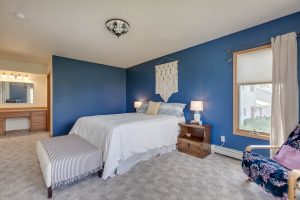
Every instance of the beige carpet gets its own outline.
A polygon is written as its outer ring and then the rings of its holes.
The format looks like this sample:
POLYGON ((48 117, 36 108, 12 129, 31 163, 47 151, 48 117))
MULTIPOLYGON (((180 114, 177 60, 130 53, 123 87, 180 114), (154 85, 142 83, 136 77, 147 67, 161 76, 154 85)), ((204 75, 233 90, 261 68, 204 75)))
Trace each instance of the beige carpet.
MULTIPOLYGON (((84 179, 79 182, 53 190, 53 199, 60 199, 64 200, 68 199, 77 200, 90 199, 113 200, 195 200, 203 199, 204 200, 215 200, 219 199, 228 200, 267 200, 274 199, 253 183, 246 183, 246 178, 241 169, 240 165, 240 161, 218 155, 211 155, 204 159, 200 159, 178 152, 174 152, 166 155, 156 157, 147 161, 141 162, 127 173, 123 175, 115 177, 107 181, 100 179, 94 175, 84 179)), ((47 193, 39 166, 35 149, 35 145, 36 141, 48 137, 46 133, 38 133, 36 134, 22 134, 21 136, 13 135, 4 137, 0 137, 0 200, 10 199, 15 200, 39 200, 46 199, 47 193)))

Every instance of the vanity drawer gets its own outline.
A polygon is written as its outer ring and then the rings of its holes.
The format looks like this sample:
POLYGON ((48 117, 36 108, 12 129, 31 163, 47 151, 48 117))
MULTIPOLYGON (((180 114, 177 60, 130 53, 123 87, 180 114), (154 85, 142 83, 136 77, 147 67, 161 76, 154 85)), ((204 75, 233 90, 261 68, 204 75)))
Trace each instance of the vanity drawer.
POLYGON ((32 115, 31 119, 32 123, 46 123, 46 115, 32 115))
MULTIPOLYGON (((39 129, 43 129, 45 128, 40 128, 41 127, 43 127, 46 122, 47 117, 46 116, 46 111, 32 111, 31 114, 31 119, 32 127, 38 127, 40 127, 36 129, 41 130, 39 129)), ((36 128, 33 128, 32 129, 32 130, 35 129, 36 128)))
POLYGON ((7 112, 5 116, 7 118, 19 118, 26 117, 30 117, 30 112, 7 112))
POLYGON ((44 131, 46 128, 46 122, 42 123, 31 123, 31 131, 44 131))
POLYGON ((5 121, 0 119, 0 136, 5 134, 5 124, 4 126, 5 121))
POLYGON ((4 119, 5 117, 5 113, 0 113, 0 120, 4 119))
POLYGON ((42 110, 38 111, 34 111, 30 112, 32 113, 32 116, 46 116, 46 111, 45 110, 42 110))

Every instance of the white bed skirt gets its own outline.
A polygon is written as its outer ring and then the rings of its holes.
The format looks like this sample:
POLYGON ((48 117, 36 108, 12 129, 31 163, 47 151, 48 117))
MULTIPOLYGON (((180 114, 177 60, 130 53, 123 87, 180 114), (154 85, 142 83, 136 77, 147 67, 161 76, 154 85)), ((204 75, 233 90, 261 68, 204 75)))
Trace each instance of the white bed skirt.
MULTIPOLYGON (((135 154, 128 158, 129 159, 119 161, 119 163, 118 167, 116 171, 116 174, 120 175, 125 173, 130 170, 133 166, 137 164, 138 162, 147 160, 155 156, 164 154, 169 153, 176 150, 176 144, 170 146, 153 149, 143 153, 139 153, 135 154)), ((111 174, 110 177, 116 176, 115 175, 115 174, 111 174)))

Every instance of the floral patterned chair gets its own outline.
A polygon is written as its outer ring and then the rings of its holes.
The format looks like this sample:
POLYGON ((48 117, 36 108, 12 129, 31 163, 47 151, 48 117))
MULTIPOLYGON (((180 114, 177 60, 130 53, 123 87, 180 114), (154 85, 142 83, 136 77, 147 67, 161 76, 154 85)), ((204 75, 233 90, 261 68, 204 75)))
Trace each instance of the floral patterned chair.
MULTIPOLYGON (((253 149, 278 149, 282 148, 277 146, 257 145, 249 145, 246 149, 243 155, 242 166, 243 170, 248 177, 250 181, 254 182, 263 188, 266 192, 270 193, 275 197, 279 199, 285 200, 287 199, 292 200, 296 200, 296 189, 300 189, 299 187, 300 169, 291 171, 281 165, 271 158, 263 156, 250 151, 253 149)), ((290 146, 300 151, 300 123, 295 129, 289 136, 285 144, 290 146)))

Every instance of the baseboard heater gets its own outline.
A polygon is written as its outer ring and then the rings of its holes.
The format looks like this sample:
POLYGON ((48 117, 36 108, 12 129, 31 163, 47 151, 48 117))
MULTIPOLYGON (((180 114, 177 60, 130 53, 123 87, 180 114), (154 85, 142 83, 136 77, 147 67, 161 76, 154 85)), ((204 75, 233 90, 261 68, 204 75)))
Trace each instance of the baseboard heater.
POLYGON ((213 154, 214 153, 215 153, 230 157, 237 159, 242 160, 242 155, 244 154, 240 151, 224 147, 216 145, 212 145, 211 149, 213 154))

